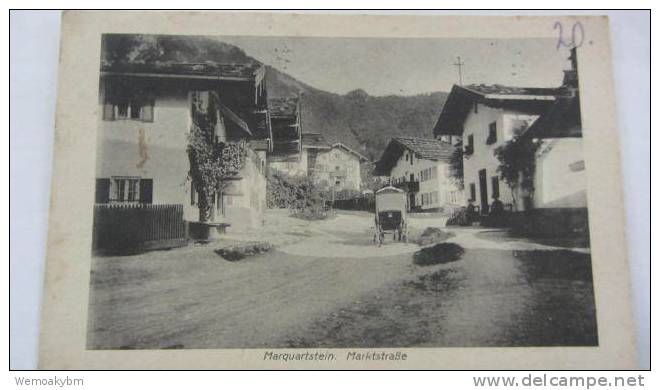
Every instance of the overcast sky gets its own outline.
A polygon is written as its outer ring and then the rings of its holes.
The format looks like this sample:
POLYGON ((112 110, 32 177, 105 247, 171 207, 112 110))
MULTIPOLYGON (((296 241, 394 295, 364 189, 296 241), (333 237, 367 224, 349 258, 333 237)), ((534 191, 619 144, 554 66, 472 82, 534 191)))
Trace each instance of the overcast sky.
POLYGON ((241 47, 249 55, 269 65, 273 66, 314 87, 341 94, 360 88, 372 95, 402 94, 407 95, 438 91, 449 91, 452 85, 458 82, 457 56, 461 56, 464 84, 499 84, 515 86, 546 87, 559 86, 563 76, 562 70, 568 67, 567 58, 569 54, 566 49, 556 50, 554 39, 517 39, 497 40, 475 39, 414 39, 285 37, 223 37, 217 39, 241 47))

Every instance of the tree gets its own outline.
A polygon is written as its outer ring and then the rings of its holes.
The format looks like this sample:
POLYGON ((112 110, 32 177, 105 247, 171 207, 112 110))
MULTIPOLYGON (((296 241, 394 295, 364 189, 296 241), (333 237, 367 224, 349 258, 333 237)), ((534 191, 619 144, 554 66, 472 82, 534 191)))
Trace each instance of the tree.
POLYGON ((464 182, 463 159, 463 149, 462 142, 455 145, 455 148, 451 156, 449 164, 450 174, 452 178, 458 189, 462 191, 464 188, 464 182))
POLYGON ((385 184, 381 176, 375 176, 374 173, 375 167, 375 163, 371 162, 365 162, 360 165, 361 184, 360 187, 361 190, 370 190, 375 192, 384 186, 385 184))
POLYGON ((522 189, 527 193, 530 199, 533 199, 534 193, 534 177, 536 165, 536 153, 542 144, 542 140, 537 140, 524 136, 525 131, 529 125, 525 124, 514 130, 514 135, 512 139, 495 149, 494 153, 500 163, 497 170, 503 180, 507 183, 511 190, 514 203, 517 201, 517 190, 522 189))
POLYGON ((193 123, 189 135, 189 141, 187 149, 190 166, 189 176, 198 195, 199 222, 207 222, 213 219, 213 200, 215 195, 223 190, 227 179, 238 174, 244 165, 247 152, 247 146, 243 140, 237 143, 221 142, 215 142, 215 127, 217 123, 217 112, 214 95, 210 94, 207 102, 198 101, 193 104, 192 111, 193 123))

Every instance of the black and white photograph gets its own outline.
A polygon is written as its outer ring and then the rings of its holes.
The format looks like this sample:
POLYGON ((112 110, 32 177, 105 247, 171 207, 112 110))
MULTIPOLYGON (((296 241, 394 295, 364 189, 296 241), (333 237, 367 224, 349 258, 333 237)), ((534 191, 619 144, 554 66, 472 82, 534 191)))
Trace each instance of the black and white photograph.
POLYGON ((267 348, 553 347, 599 346, 592 272, 586 180, 579 78, 581 48, 546 38, 375 38, 102 34, 97 127, 88 131, 97 140, 87 334, 88 350, 267 348))

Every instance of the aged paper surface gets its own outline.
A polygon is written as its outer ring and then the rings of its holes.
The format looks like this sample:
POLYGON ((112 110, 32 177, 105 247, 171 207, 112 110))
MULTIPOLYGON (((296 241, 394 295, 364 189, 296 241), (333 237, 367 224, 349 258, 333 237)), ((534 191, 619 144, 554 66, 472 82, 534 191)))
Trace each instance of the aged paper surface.
MULTIPOLYGON (((627 369, 635 367, 621 181, 607 19, 603 17, 502 17, 400 16, 193 12, 67 12, 63 15, 48 250, 40 344, 40 369, 627 369), (415 129, 416 110, 401 122, 402 131, 380 144, 305 127, 292 138, 295 153, 308 157, 321 140, 304 141, 316 132, 326 136, 330 160, 336 149, 362 164, 374 160, 377 174, 404 194, 400 226, 387 231, 391 210, 376 215, 375 230, 351 230, 353 223, 372 227, 374 211, 340 211, 350 182, 348 174, 331 174, 333 215, 326 224, 310 221, 267 229, 273 206, 264 211, 265 171, 302 160, 277 160, 276 120, 289 114, 267 74, 247 63, 210 64, 202 58, 170 58, 168 63, 143 59, 162 35, 208 37, 239 47, 268 65, 368 107, 370 95, 421 95, 443 90, 448 95, 428 128, 415 129), (223 118, 220 141, 230 140, 232 132, 249 134, 249 149, 239 183, 224 188, 212 203, 213 213, 197 220, 201 196, 188 183, 197 177, 182 165, 180 201, 168 199, 158 169, 172 171, 160 158, 175 149, 185 161, 191 110, 206 109, 212 100, 223 118), (569 141, 580 140, 579 156, 569 151, 568 172, 579 174, 587 191, 551 198, 570 183, 537 185, 535 195, 505 191, 495 166, 478 166, 481 145, 499 145, 513 122, 543 140, 537 154, 535 180, 561 180, 562 176, 543 165, 569 141), (186 221, 184 249, 177 228, 166 240, 156 234, 148 245, 165 245, 169 251, 149 251, 112 256, 91 250, 102 245, 93 231, 95 211, 138 208, 158 214, 175 202, 186 221), (585 243, 565 246, 556 239, 506 241, 485 227, 501 215, 532 215, 531 210, 556 210, 589 217, 585 243), (576 47, 577 71, 562 78, 562 67, 545 69, 554 79, 539 83, 527 78, 513 88, 503 87, 491 70, 504 66, 496 60, 530 44, 538 60, 548 48, 547 64, 576 47), (410 151, 410 165, 443 160, 434 153, 459 145, 453 137, 460 135, 464 188, 444 194, 424 189, 443 166, 427 166, 400 179, 388 162, 390 148, 410 151), (397 79, 384 64, 390 47, 407 54, 425 50, 431 41, 454 46, 438 64, 437 73, 452 72, 454 87, 439 87, 415 65, 400 64, 399 71, 410 70, 408 90, 388 90, 397 79), (418 236, 436 215, 450 236, 440 254, 465 252, 458 268, 422 268, 427 246, 418 236), (379 75, 353 84, 331 52, 339 45, 356 49, 348 55, 368 73, 379 75), (220 98, 208 98, 207 87, 190 87, 177 107, 178 85, 160 96, 157 92, 183 78, 187 87, 205 82, 210 70, 220 75, 220 98), (485 142, 469 132, 480 126, 466 121, 456 133, 441 126, 459 114, 478 119, 493 108, 503 116, 483 123, 485 142), (253 252, 271 251, 248 260, 229 263, 236 246, 266 240, 266 246, 251 246, 253 252), (177 139, 156 133, 161 121, 186 125, 177 139), (119 43, 110 56, 107 46, 112 33, 140 37, 137 44, 119 43), (216 234, 225 223, 230 227, 219 239, 205 237, 206 247, 191 237, 210 227, 216 234), (462 210, 480 222, 461 227, 444 226, 462 210), (256 135, 259 121, 251 115, 263 114, 270 122, 263 140, 256 135), (262 226, 252 234, 249 226, 239 232, 231 229, 252 218, 262 226), (401 295, 419 288, 432 291, 403 301, 401 295), (134 145, 114 136, 124 131, 134 132, 134 145), (571 108, 577 108, 579 125, 565 122, 571 108), (308 69, 291 67, 305 55, 310 56, 308 69), (118 61, 105 63, 120 54, 132 61, 127 68, 118 61), (212 252, 227 236, 239 241, 212 252), (134 157, 126 167, 120 166, 126 150, 134 157), (477 262, 492 258, 509 266, 477 262), (482 44, 502 47, 488 53, 482 44), (343 39, 342 45, 328 43, 328 38, 343 39), (111 80, 125 80, 122 91, 111 80), (475 95, 475 105, 460 111, 475 95), (172 113, 183 106, 183 119, 172 113), (142 84, 158 87, 145 93, 142 84), (223 264, 214 280, 216 262, 223 264)), ((507 62, 506 77, 521 77, 539 62, 526 59, 507 62)), ((314 90, 287 91, 300 108, 312 101, 314 90)), ((103 231, 109 235, 148 223, 141 220, 103 231)), ((322 125, 320 120, 304 116, 288 127, 322 125)), ((369 199, 363 182, 354 198, 369 199)), ((548 212, 539 225, 550 225, 548 212)))

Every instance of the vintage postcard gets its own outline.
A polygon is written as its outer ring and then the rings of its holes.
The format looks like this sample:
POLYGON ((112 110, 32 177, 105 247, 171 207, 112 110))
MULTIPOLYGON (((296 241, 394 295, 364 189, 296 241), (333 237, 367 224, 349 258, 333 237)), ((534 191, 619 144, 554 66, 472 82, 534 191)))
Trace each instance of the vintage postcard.
POLYGON ((601 17, 489 17, 193 12, 65 12, 63 18, 47 267, 40 347, 41 369, 605 369, 635 368, 621 185, 607 18, 601 17))

